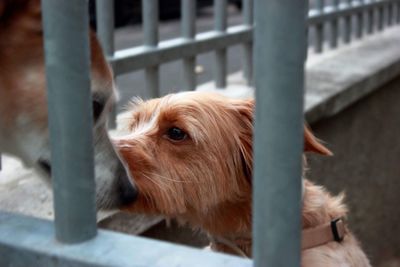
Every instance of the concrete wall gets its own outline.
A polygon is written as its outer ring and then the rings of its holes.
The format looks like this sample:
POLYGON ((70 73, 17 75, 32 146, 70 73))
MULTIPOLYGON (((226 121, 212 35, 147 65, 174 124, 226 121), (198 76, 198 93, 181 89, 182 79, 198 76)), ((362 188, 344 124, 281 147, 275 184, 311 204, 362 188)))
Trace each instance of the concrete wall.
POLYGON ((347 196, 346 200, 350 209, 349 218, 350 227, 359 238, 362 244, 375 266, 380 266, 384 263, 395 258, 400 259, 400 77, 399 77, 332 117, 316 122, 312 127, 317 136, 326 142, 335 155, 331 157, 309 156, 310 169, 308 178, 326 186, 333 193, 345 191, 347 196))

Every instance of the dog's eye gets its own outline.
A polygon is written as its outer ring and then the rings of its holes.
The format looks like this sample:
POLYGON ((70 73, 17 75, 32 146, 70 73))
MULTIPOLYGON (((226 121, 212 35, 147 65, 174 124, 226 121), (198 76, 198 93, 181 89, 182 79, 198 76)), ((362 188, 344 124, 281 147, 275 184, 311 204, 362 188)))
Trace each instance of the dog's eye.
POLYGON ((182 141, 186 139, 188 135, 181 129, 176 127, 169 128, 166 134, 167 138, 171 140, 176 142, 177 141, 182 141))
POLYGON ((93 117, 95 123, 98 120, 102 113, 104 108, 104 103, 97 100, 93 100, 92 106, 93 108, 93 117))

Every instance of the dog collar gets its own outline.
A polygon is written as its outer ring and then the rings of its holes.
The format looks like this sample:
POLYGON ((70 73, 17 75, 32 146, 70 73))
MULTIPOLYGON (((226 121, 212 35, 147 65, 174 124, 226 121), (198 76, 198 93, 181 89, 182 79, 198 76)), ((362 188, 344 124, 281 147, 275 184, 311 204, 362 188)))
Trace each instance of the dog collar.
MULTIPOLYGON (((305 250, 317 247, 333 241, 339 242, 340 243, 343 239, 346 233, 344 222, 340 217, 328 223, 313 228, 309 228, 302 231, 302 238, 301 249, 305 250)), ((208 235, 209 239, 211 243, 211 249, 216 251, 216 245, 223 245, 227 247, 233 251, 237 255, 247 258, 251 256, 246 254, 242 248, 240 248, 240 244, 247 246, 252 244, 252 236, 239 236, 231 238, 227 238, 218 236, 214 236, 208 235)))
POLYGON ((302 250, 304 250, 320 246, 327 243, 332 241, 341 242, 343 239, 346 231, 344 223, 341 218, 336 218, 338 219, 333 220, 329 223, 319 226, 312 228, 306 229, 302 231, 302 245, 301 243, 302 250))

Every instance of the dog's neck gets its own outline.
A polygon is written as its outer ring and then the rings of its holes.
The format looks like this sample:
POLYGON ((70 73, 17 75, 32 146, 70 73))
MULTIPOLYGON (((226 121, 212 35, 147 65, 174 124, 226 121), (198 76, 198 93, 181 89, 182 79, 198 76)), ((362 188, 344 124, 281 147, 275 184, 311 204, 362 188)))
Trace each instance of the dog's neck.
MULTIPOLYGON (((211 246, 212 250, 243 256, 251 257, 252 248, 251 211, 251 199, 246 203, 242 203, 234 207, 234 211, 229 211, 227 205, 225 210, 221 212, 222 216, 214 216, 208 217, 214 221, 211 221, 202 225, 203 229, 207 231, 210 238, 211 246)), ((316 185, 305 179, 304 184, 305 188, 303 198, 302 221, 302 229, 313 228, 328 223, 333 219, 345 217, 347 210, 342 201, 342 196, 336 197, 331 196, 321 187, 316 185)))

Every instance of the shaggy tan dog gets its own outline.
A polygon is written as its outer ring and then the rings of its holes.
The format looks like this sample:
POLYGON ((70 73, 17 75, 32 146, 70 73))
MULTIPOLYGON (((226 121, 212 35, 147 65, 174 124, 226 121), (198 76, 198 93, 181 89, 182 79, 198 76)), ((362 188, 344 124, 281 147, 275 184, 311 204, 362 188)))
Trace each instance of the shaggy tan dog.
MULTIPOLYGON (((203 230, 209 235, 213 250, 226 252, 251 257, 252 245, 251 235, 252 217, 252 141, 254 100, 234 100, 212 93, 186 92, 144 102, 137 99, 122 123, 129 133, 115 141, 121 155, 128 165, 140 193, 137 201, 126 207, 127 211, 161 214, 203 230)), ((341 266, 361 267, 370 265, 358 243, 341 219, 346 216, 347 210, 342 200, 343 196, 333 197, 322 188, 304 179, 302 223, 303 231, 303 239, 302 266, 336 267, 341 266), (338 237, 336 242, 332 230, 332 222, 338 237)), ((326 155, 332 154, 305 127, 305 151, 312 151, 326 155)))

